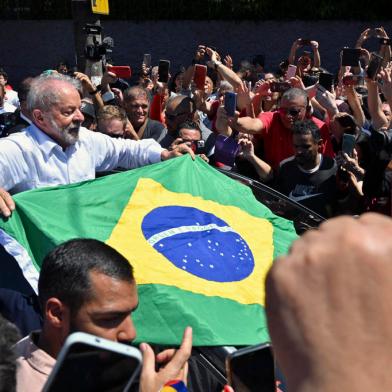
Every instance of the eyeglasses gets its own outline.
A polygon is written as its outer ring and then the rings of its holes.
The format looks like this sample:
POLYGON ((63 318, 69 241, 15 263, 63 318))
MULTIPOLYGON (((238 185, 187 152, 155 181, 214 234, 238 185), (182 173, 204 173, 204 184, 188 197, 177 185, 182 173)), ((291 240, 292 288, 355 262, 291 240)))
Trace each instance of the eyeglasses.
POLYGON ((286 114, 291 116, 294 117, 298 116, 301 111, 306 108, 301 107, 303 108, 279 108, 279 110, 282 114, 286 114))
POLYGON ((182 115, 188 114, 188 112, 184 112, 180 113, 172 114, 166 112, 165 115, 166 119, 170 120, 174 120, 178 117, 182 115))

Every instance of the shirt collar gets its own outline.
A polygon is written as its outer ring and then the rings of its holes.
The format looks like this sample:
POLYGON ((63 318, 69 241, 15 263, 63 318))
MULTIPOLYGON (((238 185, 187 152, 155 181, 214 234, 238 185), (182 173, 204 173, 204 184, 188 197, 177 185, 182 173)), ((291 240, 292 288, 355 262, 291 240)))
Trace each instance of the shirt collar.
POLYGON ((36 344, 38 342, 39 336, 40 331, 33 331, 29 336, 26 348, 25 357, 27 361, 33 368, 42 373, 46 375, 50 374, 56 362, 56 359, 52 357, 47 353, 43 350, 39 348, 36 344))
POLYGON ((36 141, 37 142, 40 149, 44 154, 47 159, 50 155, 53 149, 57 148, 62 150, 61 146, 56 142, 53 139, 40 129, 33 123, 28 127, 27 126, 26 130, 36 141))
POLYGON ((32 124, 32 121, 21 112, 20 111, 20 116, 22 119, 30 124, 32 124))

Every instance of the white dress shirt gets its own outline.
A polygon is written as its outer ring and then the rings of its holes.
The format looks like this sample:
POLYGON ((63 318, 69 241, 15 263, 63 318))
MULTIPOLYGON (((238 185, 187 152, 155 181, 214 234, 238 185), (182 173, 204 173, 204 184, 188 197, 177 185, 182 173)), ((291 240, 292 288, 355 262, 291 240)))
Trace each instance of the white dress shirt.
POLYGON ((153 139, 137 141, 126 139, 115 139, 103 134, 90 131, 85 128, 80 128, 79 139, 75 144, 68 147, 63 151, 62 147, 33 124, 21 132, 13 134, 0 140, 0 186, 14 194, 26 190, 43 187, 74 183, 95 178, 95 172, 106 171, 119 167, 128 169, 159 162, 161 158, 162 147, 153 139))

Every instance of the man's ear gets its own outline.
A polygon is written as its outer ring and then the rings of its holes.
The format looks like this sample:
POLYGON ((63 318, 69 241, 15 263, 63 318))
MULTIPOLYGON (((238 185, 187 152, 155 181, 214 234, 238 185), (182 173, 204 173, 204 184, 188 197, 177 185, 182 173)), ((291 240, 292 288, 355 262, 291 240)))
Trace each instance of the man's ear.
POLYGON ((69 325, 70 316, 70 312, 68 306, 63 303, 62 301, 54 297, 52 297, 47 300, 44 311, 44 318, 52 327, 57 328, 62 328, 69 325))
POLYGON ((323 139, 320 139, 317 144, 318 144, 318 152, 322 152, 323 143, 323 139))
POLYGON ((34 109, 31 114, 33 122, 39 126, 44 122, 44 119, 42 111, 39 109, 34 109))

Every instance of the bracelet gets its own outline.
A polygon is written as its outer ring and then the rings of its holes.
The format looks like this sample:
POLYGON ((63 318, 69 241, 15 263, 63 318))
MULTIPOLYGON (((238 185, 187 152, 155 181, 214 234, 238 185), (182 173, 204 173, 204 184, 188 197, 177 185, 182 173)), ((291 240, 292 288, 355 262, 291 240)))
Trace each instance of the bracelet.
POLYGON ((167 382, 164 386, 160 391, 163 392, 187 392, 188 390, 186 386, 183 381, 179 380, 174 380, 167 382))
POLYGON ((99 91, 100 90, 96 88, 95 90, 89 92, 89 95, 96 95, 99 91))
POLYGON ((217 61, 214 63, 214 67, 217 72, 217 70, 218 66, 223 64, 221 63, 223 62, 217 61))

